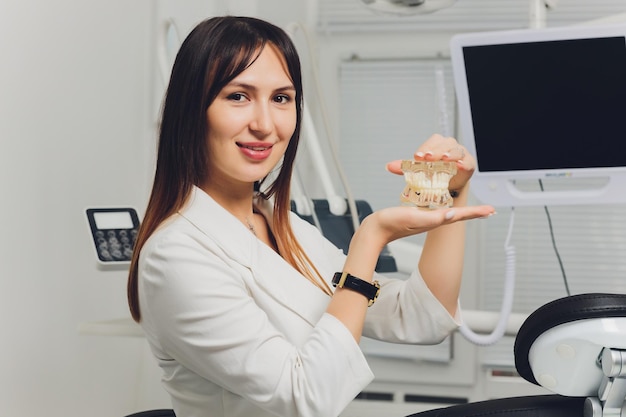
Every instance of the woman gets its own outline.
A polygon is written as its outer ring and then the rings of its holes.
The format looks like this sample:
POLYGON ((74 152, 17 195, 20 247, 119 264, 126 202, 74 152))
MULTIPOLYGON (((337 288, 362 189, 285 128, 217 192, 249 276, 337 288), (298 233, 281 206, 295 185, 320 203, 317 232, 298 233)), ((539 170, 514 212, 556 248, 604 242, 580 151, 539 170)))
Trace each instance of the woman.
MULTIPOLYGON (((347 256, 324 238, 317 229, 290 212, 289 186, 302 120, 302 85, 298 55, 288 36, 281 29, 261 20, 239 17, 218 17, 200 23, 184 41, 177 56, 164 103, 154 185, 135 248, 129 276, 128 294, 132 316, 141 324, 163 374, 163 382, 178 417, 221 416, 336 416, 374 378, 358 345, 361 334, 393 342, 414 343, 438 343, 458 326, 458 300, 465 233, 459 221, 493 214, 492 207, 464 207, 474 161, 453 138, 433 136, 416 152, 417 159, 458 161, 459 172, 451 182, 458 207, 428 212, 406 207, 394 207, 368 215, 354 235, 347 256), (386 279, 373 271, 380 251, 389 241, 422 232, 428 232, 419 267, 408 281, 386 279), (374 280, 380 281, 380 294, 376 301, 374 280), (331 280, 340 281, 334 289, 331 280)), ((396 160, 387 169, 399 174, 399 164, 396 160)))

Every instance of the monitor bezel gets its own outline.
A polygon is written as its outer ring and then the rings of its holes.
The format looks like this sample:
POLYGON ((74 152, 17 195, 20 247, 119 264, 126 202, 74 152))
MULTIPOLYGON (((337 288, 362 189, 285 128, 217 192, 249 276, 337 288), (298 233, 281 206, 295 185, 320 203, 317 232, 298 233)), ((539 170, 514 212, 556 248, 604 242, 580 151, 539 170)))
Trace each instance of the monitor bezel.
MULTIPOLYGON (((626 183, 626 166, 573 168, 561 169, 538 169, 499 171, 481 171, 479 160, 471 183, 478 198, 487 203, 501 205, 572 204, 588 204, 590 198, 596 199, 616 190, 617 185, 626 183), (580 192, 536 193, 523 192, 515 187, 515 182, 520 180, 554 178, 588 178, 590 177, 606 177, 608 183, 599 188, 580 192)), ((608 25, 590 25, 553 28, 527 29, 458 34, 452 37, 450 43, 450 50, 456 97, 458 109, 459 139, 472 155, 479 157, 476 153, 476 147, 463 49, 467 47, 555 41, 613 37, 624 37, 626 51, 626 24, 612 24, 608 25)), ((626 197, 609 196, 606 202, 626 202, 626 197)))

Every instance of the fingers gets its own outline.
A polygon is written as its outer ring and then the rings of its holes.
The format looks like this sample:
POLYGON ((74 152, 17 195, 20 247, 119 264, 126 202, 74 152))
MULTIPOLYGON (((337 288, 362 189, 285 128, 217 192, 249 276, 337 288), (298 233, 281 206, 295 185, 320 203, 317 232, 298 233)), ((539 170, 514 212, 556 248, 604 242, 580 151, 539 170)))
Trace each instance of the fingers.
POLYGON ((464 147, 458 143, 456 139, 451 137, 445 137, 437 134, 432 136, 418 148, 414 155, 415 160, 422 160, 431 161, 438 160, 461 161, 466 157, 467 153, 464 147))
POLYGON ((386 170, 392 173, 399 175, 403 175, 403 173, 401 169, 401 164, 402 160, 393 160, 395 161, 388 162, 386 166, 386 170))
POLYGON ((429 210, 424 210, 413 207, 398 206, 387 208, 377 211, 365 218, 359 229, 359 236, 368 236, 367 239, 380 239, 384 244, 397 239, 427 232, 440 226, 477 218, 486 218, 496 213, 492 206, 478 206, 454 207, 449 209, 429 210))
POLYGON ((459 145, 457 145, 451 149, 446 152, 443 153, 442 158, 442 159, 452 161, 460 161, 464 159, 466 155, 466 153, 465 148, 459 145))
POLYGON ((456 162, 459 174, 457 182, 461 182, 457 187, 463 186, 473 174, 476 166, 476 162, 473 156, 468 152, 466 148, 462 145, 453 137, 446 137, 437 134, 432 136, 418 148, 414 155, 415 160, 434 161, 442 160, 447 161, 456 162))
MULTIPOLYGON (((473 159, 468 153, 466 149, 453 138, 435 134, 421 145, 414 154, 414 159, 418 161, 436 161, 440 160, 449 161, 456 161, 459 169, 468 171, 472 171, 474 166, 473 159)), ((395 160, 387 163, 386 170, 397 175, 402 175, 401 166, 401 160, 395 160)))
POLYGON ((481 205, 477 206, 457 206, 447 209, 441 209, 429 210, 414 208, 412 220, 414 229, 425 229, 467 220, 486 218, 496 214, 494 207, 487 205, 481 205))
POLYGON ((445 223, 451 223, 459 221, 483 218, 487 218, 495 214, 496 214, 495 208, 491 206, 487 205, 480 205, 478 206, 470 206, 454 207, 448 210, 443 213, 445 223))
POLYGON ((392 237, 389 241, 399 238, 424 233, 441 226, 463 221, 475 219, 488 218, 496 213, 494 207, 483 205, 485 206, 476 206, 454 207, 449 209, 431 210, 426 210, 415 208, 401 207, 400 210, 408 210, 403 213, 384 210, 385 214, 391 214, 392 217, 385 216, 384 224, 386 229, 392 237))

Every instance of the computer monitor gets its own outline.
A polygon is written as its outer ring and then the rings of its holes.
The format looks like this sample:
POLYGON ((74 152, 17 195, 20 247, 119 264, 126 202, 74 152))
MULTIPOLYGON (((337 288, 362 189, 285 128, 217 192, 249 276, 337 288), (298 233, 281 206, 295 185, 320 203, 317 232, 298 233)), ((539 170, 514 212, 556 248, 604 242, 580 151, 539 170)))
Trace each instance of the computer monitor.
POLYGON ((450 45, 460 127, 459 137, 477 159, 477 168, 472 183, 473 194, 482 202, 498 206, 626 203, 626 25, 596 26, 583 26, 460 34, 452 38, 450 45), (519 184, 540 180, 566 183, 554 190, 525 188, 519 184), (578 187, 568 187, 567 182, 573 179, 592 179, 588 183, 576 180, 578 187))

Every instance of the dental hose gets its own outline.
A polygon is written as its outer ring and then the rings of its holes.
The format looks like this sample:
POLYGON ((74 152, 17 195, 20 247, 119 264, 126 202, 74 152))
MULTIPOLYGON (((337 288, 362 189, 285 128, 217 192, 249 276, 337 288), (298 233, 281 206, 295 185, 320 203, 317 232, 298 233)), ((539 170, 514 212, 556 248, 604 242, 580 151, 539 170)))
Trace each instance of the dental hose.
POLYGON ((515 282, 515 273, 516 255, 514 246, 510 245, 514 221, 514 209, 512 207, 509 227, 504 247, 505 255, 505 278, 503 292, 503 296, 499 320, 492 332, 489 334, 477 334, 464 323, 460 327, 460 332, 467 340, 476 345, 485 346, 491 345, 496 343, 504 336, 513 305, 515 282))

